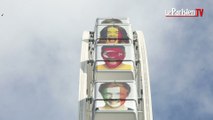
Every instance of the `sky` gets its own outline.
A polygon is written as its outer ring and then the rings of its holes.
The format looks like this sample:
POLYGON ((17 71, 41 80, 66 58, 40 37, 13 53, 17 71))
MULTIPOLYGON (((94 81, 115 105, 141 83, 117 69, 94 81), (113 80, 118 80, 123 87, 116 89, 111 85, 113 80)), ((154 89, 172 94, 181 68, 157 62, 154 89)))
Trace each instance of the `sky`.
POLYGON ((145 37, 148 56, 151 85, 153 112, 154 120, 213 120, 213 63, 213 41, 212 37, 213 25, 212 21, 213 17, 213 1, 208 0, 204 1, 192 0, 165 0, 161 1, 153 0, 89 0, 77 0, 79 1, 70 0, 0 0, 0 99, 0 120, 78 120, 78 85, 80 65, 81 40, 83 31, 93 31, 96 18, 110 17, 129 17, 133 30, 139 30, 143 31, 145 37), (171 18, 165 17, 165 10, 169 10, 173 8, 180 9, 187 9, 204 8, 204 13, 203 17, 187 18, 171 18))

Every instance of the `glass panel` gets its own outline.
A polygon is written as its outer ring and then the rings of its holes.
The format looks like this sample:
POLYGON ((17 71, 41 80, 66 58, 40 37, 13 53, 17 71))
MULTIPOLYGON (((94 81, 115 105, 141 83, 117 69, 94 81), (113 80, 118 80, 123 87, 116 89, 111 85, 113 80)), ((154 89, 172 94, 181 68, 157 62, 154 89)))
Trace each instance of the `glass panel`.
POLYGON ((117 18, 119 19, 115 18, 108 18, 104 19, 106 18, 102 19, 104 18, 99 18, 98 20, 97 18, 97 23, 95 23, 99 25, 102 24, 129 24, 129 19, 127 18, 117 18))
POLYGON ((112 101, 106 101, 96 100, 95 103, 95 111, 131 111, 129 110, 135 111, 136 109, 136 105, 135 101, 125 101, 125 103, 123 104, 120 103, 124 101, 117 101, 119 100, 115 101, 110 100, 112 101))
POLYGON ((131 61, 114 60, 113 61, 109 60, 108 60, 104 60, 106 61, 102 61, 96 62, 96 66, 95 66, 97 71, 104 71, 102 70, 107 71, 115 71, 120 70, 118 71, 125 70, 132 71, 134 68, 133 62, 131 61))
POLYGON ((101 26, 97 26, 96 37, 98 40, 97 44, 98 43, 105 44, 111 44, 122 43, 126 44, 124 43, 129 43, 129 40, 132 39, 132 31, 130 26, 113 25, 103 25, 101 26))
POLYGON ((122 45, 97 45, 96 56, 96 60, 133 60, 131 61, 135 60, 135 57, 133 47, 134 49, 133 45, 124 45, 126 46, 122 45))
POLYGON ((114 111, 115 112, 108 111, 110 112, 104 111, 95 111, 94 115, 93 116, 93 120, 138 120, 137 116, 137 112, 135 111, 120 111, 116 112, 114 111))
POLYGON ((95 75, 95 79, 96 81, 111 80, 134 80, 134 71, 96 71, 95 75))

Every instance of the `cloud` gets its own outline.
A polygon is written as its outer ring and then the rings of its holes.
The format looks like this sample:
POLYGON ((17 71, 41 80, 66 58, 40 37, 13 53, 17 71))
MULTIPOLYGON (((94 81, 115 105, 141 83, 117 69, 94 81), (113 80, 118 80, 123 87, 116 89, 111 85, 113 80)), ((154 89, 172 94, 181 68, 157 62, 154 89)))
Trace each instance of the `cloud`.
POLYGON ((158 49, 165 51, 157 51, 157 55, 150 57, 156 57, 151 60, 151 71, 153 98, 153 105, 157 118, 168 119, 196 119, 194 120, 203 119, 207 119, 209 120, 213 118, 211 111, 211 103, 207 102, 212 100, 212 91, 209 85, 212 78, 213 77, 209 76, 213 72, 211 62, 213 59, 211 52, 213 48, 209 33, 212 25, 209 20, 211 15, 208 11, 210 8, 205 4, 197 2, 177 2, 176 5, 177 8, 195 8, 200 6, 204 8, 205 13, 203 18, 188 19, 180 18, 171 19, 167 19, 167 23, 170 23, 172 20, 173 25, 166 33, 164 40, 160 39, 163 44, 163 50, 161 47, 158 49))

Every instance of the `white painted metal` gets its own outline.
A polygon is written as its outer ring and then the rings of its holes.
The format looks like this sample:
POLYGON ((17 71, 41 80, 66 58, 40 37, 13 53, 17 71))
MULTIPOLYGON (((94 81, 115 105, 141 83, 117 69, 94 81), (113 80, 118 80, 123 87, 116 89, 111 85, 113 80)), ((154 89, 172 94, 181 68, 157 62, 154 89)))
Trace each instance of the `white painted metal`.
POLYGON ((141 32, 143 31, 136 31, 137 35, 138 42, 139 48, 140 58, 139 58, 142 63, 141 67, 142 73, 143 92, 144 108, 144 119, 147 120, 153 120, 152 108, 151 97, 150 83, 149 76, 148 63, 147 58, 147 54, 145 42, 143 33, 141 32))
POLYGON ((79 120, 87 120, 87 116, 86 113, 87 115, 86 105, 87 91, 86 93, 87 89, 87 67, 86 63, 87 65, 88 55, 88 47, 89 37, 90 39, 89 31, 84 31, 82 38, 81 55, 80 63, 81 63, 80 69, 79 84, 79 120))

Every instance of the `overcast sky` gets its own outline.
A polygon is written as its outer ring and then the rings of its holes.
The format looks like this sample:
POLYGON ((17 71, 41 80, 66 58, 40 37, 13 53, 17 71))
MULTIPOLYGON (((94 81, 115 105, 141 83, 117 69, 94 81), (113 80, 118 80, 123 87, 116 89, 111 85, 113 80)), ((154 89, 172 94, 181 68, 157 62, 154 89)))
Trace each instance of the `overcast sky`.
POLYGON ((151 84, 154 120, 213 120, 213 45, 212 32, 213 34, 213 1, 177 0, 176 1, 166 0, 159 1, 155 0, 112 0, 78 0, 74 1, 70 0, 0 0, 0 120, 78 120, 78 84, 80 64, 80 57, 81 39, 83 31, 88 30, 93 31, 96 18, 101 17, 129 17, 134 30, 141 30, 144 32, 148 54, 151 84), (185 9, 205 8, 203 17, 193 18, 169 18, 165 17, 165 11, 172 8, 185 9))

